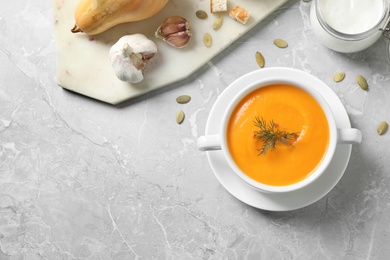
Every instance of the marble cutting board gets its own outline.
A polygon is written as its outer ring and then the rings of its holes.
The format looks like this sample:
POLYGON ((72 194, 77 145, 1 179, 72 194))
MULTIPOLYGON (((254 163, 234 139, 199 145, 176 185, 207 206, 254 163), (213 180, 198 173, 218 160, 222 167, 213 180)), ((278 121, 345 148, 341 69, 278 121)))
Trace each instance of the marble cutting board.
POLYGON ((111 104, 117 104, 180 80, 185 79, 275 10, 288 0, 228 0, 228 10, 239 4, 251 12, 251 17, 245 25, 239 23, 228 16, 228 12, 213 14, 209 13, 209 0, 171 0, 160 13, 153 17, 143 21, 128 23, 116 26, 99 35, 91 36, 81 33, 74 34, 70 31, 74 24, 74 12, 79 0, 54 0, 54 11, 56 50, 57 81, 60 86, 71 91, 111 104), (109 49, 122 35, 141 33, 154 41, 158 49, 158 53, 150 62, 144 74, 145 78, 142 82, 135 84, 123 82, 116 78, 108 56, 109 49), (180 15, 184 17, 190 22, 193 35, 189 44, 185 48, 177 49, 170 46, 161 40, 154 37, 155 31, 165 18, 172 15, 180 15), (212 24, 218 15, 224 16, 223 26, 215 32, 212 28, 212 24), (212 35, 213 41, 211 48, 203 45, 203 36, 206 32, 212 35), (209 15, 208 19, 202 21, 196 17, 195 12, 200 9, 207 11, 209 15))

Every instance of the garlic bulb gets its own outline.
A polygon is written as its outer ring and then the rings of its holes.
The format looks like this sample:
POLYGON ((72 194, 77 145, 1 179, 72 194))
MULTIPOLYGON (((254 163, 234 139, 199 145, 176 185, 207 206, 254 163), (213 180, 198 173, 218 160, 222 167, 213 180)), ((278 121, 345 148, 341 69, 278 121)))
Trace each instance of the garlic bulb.
POLYGON ((157 52, 157 47, 154 42, 148 39, 145 35, 141 34, 135 34, 131 35, 127 35, 120 38, 111 48, 109 52, 109 56, 114 70, 117 77, 121 80, 126 82, 137 83, 144 79, 143 70, 146 66, 149 60, 154 57, 157 52))

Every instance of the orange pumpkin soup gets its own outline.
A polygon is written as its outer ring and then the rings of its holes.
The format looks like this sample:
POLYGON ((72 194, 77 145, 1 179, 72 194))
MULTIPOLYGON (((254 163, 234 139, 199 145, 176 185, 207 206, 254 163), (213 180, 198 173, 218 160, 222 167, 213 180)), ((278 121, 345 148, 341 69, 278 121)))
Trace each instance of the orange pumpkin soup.
POLYGON ((329 126, 324 112, 321 107, 313 97, 305 91, 297 87, 286 85, 271 85, 256 89, 243 98, 234 109, 228 123, 227 130, 227 142, 230 153, 237 166, 249 177, 263 184, 278 186, 291 185, 304 179, 315 170, 325 155, 329 142, 329 126), (292 141, 292 145, 283 144, 279 142, 273 150, 269 149, 265 154, 258 154, 264 142, 253 137, 256 130, 254 123, 256 117, 265 119, 269 123, 272 119, 282 131, 297 133, 297 138, 292 141))

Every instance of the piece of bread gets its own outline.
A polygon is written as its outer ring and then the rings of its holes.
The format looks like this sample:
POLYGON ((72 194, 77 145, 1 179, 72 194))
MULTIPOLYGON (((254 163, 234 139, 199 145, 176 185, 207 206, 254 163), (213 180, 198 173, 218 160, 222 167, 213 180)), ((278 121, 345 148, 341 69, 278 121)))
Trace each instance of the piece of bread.
POLYGON ((227 0, 210 0, 210 9, 211 13, 213 13, 227 11, 227 0))
POLYGON ((230 10, 229 15, 231 17, 237 21, 243 24, 247 24, 246 23, 250 17, 250 12, 244 8, 239 6, 237 6, 230 10))

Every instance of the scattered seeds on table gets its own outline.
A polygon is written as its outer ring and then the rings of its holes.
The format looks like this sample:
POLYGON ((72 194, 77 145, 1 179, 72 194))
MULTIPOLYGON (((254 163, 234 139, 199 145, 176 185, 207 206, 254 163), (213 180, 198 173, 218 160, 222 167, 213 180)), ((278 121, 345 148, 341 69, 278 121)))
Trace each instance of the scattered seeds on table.
POLYGON ((255 55, 256 61, 259 66, 259 67, 263 68, 265 64, 265 61, 263 56, 258 50, 255 55))
POLYGON ((343 72, 339 72, 335 74, 333 78, 334 81, 337 82, 341 82, 345 77, 345 73, 343 72))
POLYGON ((280 48, 284 48, 288 47, 288 44, 285 40, 281 39, 275 39, 274 42, 275 46, 276 46, 280 48))
POLYGON ((180 124, 184 121, 185 115, 183 111, 181 110, 179 110, 176 115, 176 121, 179 125, 180 124))
POLYGON ((382 135, 386 133, 388 129, 388 123, 385 121, 383 121, 379 123, 377 127, 377 131, 378 135, 382 135))
POLYGON ((356 78, 356 80, 359 86, 364 90, 368 90, 368 84, 366 80, 362 75, 358 75, 356 78))
POLYGON ((198 18, 204 20, 202 19, 206 19, 208 18, 208 14, 203 10, 198 10, 197 12, 196 10, 196 15, 198 18))
POLYGON ((222 25, 223 21, 223 17, 222 16, 218 16, 214 22, 213 24, 213 28, 214 30, 218 30, 222 25))
POLYGON ((180 95, 182 96, 178 96, 176 99, 177 103, 182 104, 188 103, 191 99, 192 98, 188 95, 180 95))
POLYGON ((203 41, 204 39, 204 44, 206 47, 210 47, 212 44, 212 38, 210 34, 209 33, 205 33, 204 36, 203 41))

